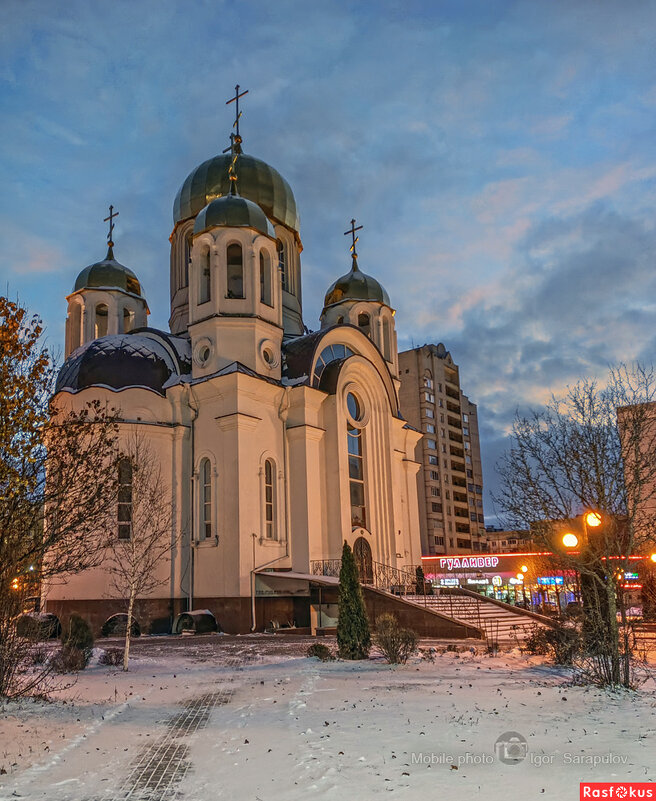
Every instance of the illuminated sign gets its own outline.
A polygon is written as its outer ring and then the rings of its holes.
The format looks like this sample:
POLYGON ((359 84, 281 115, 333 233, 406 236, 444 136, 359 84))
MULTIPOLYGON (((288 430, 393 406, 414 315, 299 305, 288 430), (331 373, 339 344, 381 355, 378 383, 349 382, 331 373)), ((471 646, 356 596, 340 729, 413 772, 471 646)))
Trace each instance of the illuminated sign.
POLYGON ((501 587, 503 583, 502 577, 498 575, 496 575, 492 578, 492 582, 493 586, 497 587, 501 587))
POLYGON ((639 578, 639 574, 634 572, 625 572, 624 574, 624 578, 628 580, 636 580, 639 578))
POLYGON ((546 577, 537 577, 537 583, 541 585, 564 585, 564 576, 548 576, 546 577))
POLYGON ((487 578, 468 578, 467 580, 467 584, 474 585, 487 585, 489 582, 487 578))
POLYGON ((460 582, 458 578, 440 578, 440 586, 459 586, 460 582))
POLYGON ((478 557, 477 556, 467 557, 440 558, 440 567, 449 570, 454 570, 466 568, 498 567, 499 558, 495 556, 478 557))

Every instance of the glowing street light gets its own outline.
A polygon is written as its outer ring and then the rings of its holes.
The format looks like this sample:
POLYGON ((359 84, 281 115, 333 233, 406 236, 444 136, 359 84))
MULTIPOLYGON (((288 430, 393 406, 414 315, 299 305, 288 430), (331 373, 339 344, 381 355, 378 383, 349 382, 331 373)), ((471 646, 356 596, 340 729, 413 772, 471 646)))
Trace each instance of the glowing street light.
POLYGON ((525 573, 528 571, 528 567, 526 565, 522 565, 521 570, 524 574, 525 573))
POLYGON ((650 560, 655 563, 656 563, 656 553, 652 553, 650 557, 650 560))
POLYGON ((584 517, 586 525, 592 528, 601 527, 602 521, 601 515, 597 512, 592 511, 587 513, 586 513, 584 517))
POLYGON ((573 548, 577 547, 579 543, 579 539, 574 533, 568 532, 563 536, 562 541, 563 545, 567 548, 573 548))
POLYGON ((523 573, 520 572, 519 574, 518 572, 516 577, 519 582, 523 582, 524 581, 524 577, 523 573))

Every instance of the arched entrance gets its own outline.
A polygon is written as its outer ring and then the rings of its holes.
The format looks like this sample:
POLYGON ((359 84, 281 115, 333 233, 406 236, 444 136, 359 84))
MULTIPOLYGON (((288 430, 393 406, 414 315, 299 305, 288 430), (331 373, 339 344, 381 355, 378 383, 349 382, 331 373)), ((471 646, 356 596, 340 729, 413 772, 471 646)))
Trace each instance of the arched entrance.
POLYGON ((373 584, 373 565, 371 548, 368 542, 362 537, 358 537, 354 542, 353 551, 360 581, 365 584, 373 584))

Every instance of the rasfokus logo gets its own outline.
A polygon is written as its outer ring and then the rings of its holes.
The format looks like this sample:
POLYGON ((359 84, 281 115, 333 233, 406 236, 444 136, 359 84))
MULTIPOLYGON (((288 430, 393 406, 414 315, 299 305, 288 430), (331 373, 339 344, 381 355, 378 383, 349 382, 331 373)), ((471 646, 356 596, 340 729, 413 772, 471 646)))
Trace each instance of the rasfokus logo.
POLYGON ((625 799, 656 799, 656 784, 652 783, 638 783, 634 782, 620 783, 587 783, 580 783, 580 799, 619 799, 622 801, 625 799))

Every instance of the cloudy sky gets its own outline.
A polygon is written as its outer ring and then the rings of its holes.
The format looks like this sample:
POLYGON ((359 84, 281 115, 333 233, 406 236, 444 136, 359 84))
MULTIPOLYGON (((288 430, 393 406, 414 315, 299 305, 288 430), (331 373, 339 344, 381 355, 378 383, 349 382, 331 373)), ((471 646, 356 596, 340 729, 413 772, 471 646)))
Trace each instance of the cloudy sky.
POLYGON ((86 0, 3 0, 0 35, 0 274, 5 289, 43 316, 52 344, 63 348, 66 296, 81 268, 104 257, 107 205, 117 206, 116 256, 142 279, 155 327, 167 328, 169 252, 173 197, 191 168, 228 145, 232 110, 224 105, 236 82, 249 89, 241 125, 245 150, 274 165, 293 186, 301 214, 305 322, 316 329, 326 287, 350 266, 345 231, 352 215, 365 226, 358 246, 361 268, 382 280, 394 303, 401 347, 443 341, 460 367, 463 388, 479 406, 486 485, 494 485, 493 467, 516 409, 537 405, 578 377, 599 374, 618 360, 653 360, 656 344, 656 2, 645 0, 478 0, 322 2, 245 0, 137 0, 90 3, 86 0))

